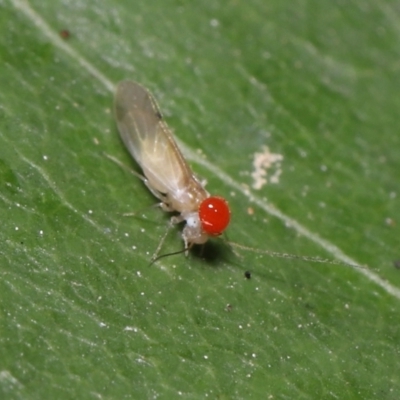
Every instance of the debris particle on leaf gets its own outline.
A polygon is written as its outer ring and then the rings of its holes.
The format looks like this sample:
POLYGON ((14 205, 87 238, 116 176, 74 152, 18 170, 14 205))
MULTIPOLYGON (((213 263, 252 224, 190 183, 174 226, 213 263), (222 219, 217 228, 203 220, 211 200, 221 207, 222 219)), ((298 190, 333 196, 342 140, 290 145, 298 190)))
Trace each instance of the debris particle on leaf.
POLYGON ((254 190, 259 190, 268 183, 279 183, 279 178, 282 172, 281 167, 281 163, 284 157, 280 154, 271 153, 267 146, 263 146, 261 152, 254 154, 253 163, 254 171, 250 174, 254 180, 252 186, 254 190))

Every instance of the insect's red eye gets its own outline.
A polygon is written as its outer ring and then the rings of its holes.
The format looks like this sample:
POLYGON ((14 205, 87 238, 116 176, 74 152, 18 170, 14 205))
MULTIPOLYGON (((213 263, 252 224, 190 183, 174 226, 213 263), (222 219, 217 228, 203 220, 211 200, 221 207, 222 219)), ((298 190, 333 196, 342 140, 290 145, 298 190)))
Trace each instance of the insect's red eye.
POLYGON ((202 202, 199 208, 199 216, 201 223, 203 231, 212 236, 217 236, 221 234, 225 230, 229 223, 230 219, 230 210, 228 204, 226 200, 220 197, 209 197, 202 202))

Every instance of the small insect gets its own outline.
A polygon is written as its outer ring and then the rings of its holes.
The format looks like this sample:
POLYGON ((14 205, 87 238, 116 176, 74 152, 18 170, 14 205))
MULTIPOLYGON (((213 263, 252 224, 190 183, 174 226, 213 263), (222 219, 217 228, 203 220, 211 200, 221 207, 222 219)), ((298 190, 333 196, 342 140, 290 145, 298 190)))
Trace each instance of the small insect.
MULTIPOLYGON (((148 90, 139 84, 131 81, 123 81, 118 84, 115 97, 115 114, 119 133, 127 149, 142 169, 144 176, 137 174, 156 198, 160 201, 159 206, 163 211, 177 213, 170 220, 170 227, 181 222, 186 222, 182 232, 182 238, 184 242, 184 251, 187 255, 193 244, 204 244, 209 238, 221 235, 227 227, 230 221, 230 209, 226 200, 218 196, 212 196, 206 191, 205 186, 194 174, 184 158, 161 114, 155 100, 148 90)), ((343 265, 365 270, 369 267, 339 261, 310 256, 301 256, 255 248, 228 241, 231 248, 282 258, 299 259, 305 261, 343 265)), ((160 241, 153 257, 153 262, 158 259, 157 255, 169 230, 160 241)), ((251 273, 246 270, 245 275, 246 279, 251 279, 251 273)))
MULTIPOLYGON (((161 201, 159 205, 163 211, 179 213, 171 218, 171 225, 186 222, 182 232, 182 237, 186 254, 194 244, 204 244, 209 238, 221 235, 228 225, 230 220, 230 211, 227 201, 221 197, 211 195, 206 191, 205 186, 194 174, 184 158, 161 114, 155 100, 148 90, 139 84, 131 81, 123 81, 118 84, 115 97, 115 114, 119 133, 126 147, 143 171, 141 178, 154 196, 161 201)), ((156 251, 155 257, 161 245, 162 241, 156 251)))

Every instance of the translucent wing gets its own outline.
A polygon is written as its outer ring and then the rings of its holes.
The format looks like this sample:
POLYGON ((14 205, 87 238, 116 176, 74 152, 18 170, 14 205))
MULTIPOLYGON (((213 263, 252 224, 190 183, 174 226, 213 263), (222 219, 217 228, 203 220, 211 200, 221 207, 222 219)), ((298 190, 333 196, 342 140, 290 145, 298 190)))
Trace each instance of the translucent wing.
MULTIPOLYGON (((208 195, 205 190, 194 176, 190 168, 184 159, 163 119, 154 99, 147 89, 137 83, 122 80, 118 85, 115 98, 115 109, 117 124, 121 137, 127 148, 142 169, 150 187, 156 191, 166 195, 175 203, 183 203, 188 200, 180 198, 182 193, 193 200, 196 204, 208 195), (195 197, 200 197, 199 201, 195 197)), ((170 204, 173 208, 180 212, 185 206, 170 204)), ((192 208, 193 204, 187 207, 192 208)))

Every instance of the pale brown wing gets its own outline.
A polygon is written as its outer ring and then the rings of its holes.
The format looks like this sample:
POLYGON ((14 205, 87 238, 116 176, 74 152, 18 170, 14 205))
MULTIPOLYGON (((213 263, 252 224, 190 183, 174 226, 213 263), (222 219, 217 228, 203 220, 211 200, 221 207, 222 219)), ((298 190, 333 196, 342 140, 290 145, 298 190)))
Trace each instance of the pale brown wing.
POLYGON ((162 193, 171 193, 184 189, 194 174, 184 159, 162 117, 158 107, 154 99, 147 89, 137 83, 129 81, 123 81, 118 84, 115 99, 115 111, 118 129, 124 143, 129 151, 140 166, 151 187, 162 193))

